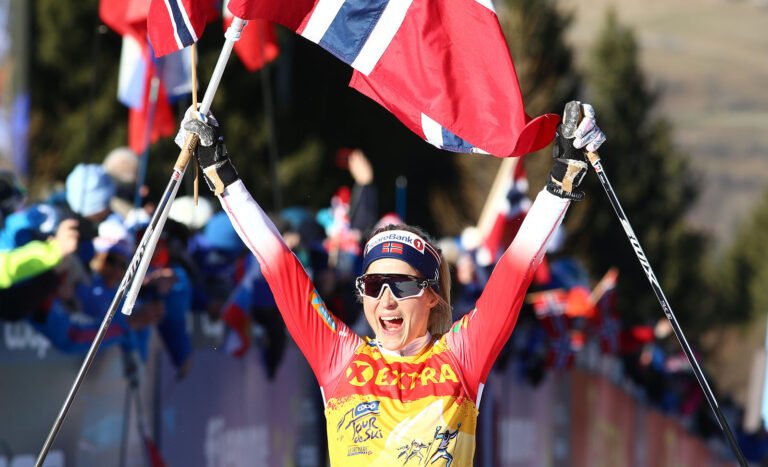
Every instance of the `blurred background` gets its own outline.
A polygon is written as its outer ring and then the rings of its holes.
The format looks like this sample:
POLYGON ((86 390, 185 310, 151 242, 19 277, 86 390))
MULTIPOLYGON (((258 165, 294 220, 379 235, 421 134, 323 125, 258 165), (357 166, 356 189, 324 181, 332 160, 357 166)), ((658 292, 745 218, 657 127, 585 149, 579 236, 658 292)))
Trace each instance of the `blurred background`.
MULTIPOLYGON (((768 78, 768 4, 763 0, 591 0, 495 0, 495 7, 509 44, 529 115, 560 111, 568 100, 592 102, 608 140, 600 150, 607 174, 746 455, 756 465, 768 465, 768 438, 765 433, 768 249, 763 237, 768 223, 768 94, 762 89, 768 78)), ((0 282, 0 466, 32 465, 171 172, 179 150, 173 141, 180 118, 191 103, 187 55, 151 62, 136 60, 145 46, 112 29, 107 1, 0 0, 0 254, 7 263, 38 257, 34 269, 0 282), (152 98, 152 75, 162 90, 152 98)), ((453 154, 430 147, 379 106, 346 86, 352 71, 329 54, 281 27, 248 25, 259 34, 249 52, 231 58, 212 106, 243 180, 294 247, 333 312, 361 333, 368 332, 351 292, 360 242, 382 217, 424 226, 436 237, 453 267, 455 317, 468 312, 497 256, 507 245, 551 167, 550 148, 510 164, 489 156, 453 154)), ((257 268, 204 188, 199 206, 192 207, 193 175, 189 169, 134 315, 117 317, 46 466, 161 465, 325 465, 324 421, 314 378, 285 331, 257 268)), ((732 456, 600 184, 592 172, 584 183, 587 199, 574 205, 521 314, 520 323, 491 377, 481 413, 476 465, 535 466, 598 465, 732 465, 732 456)), ((200 98, 223 43, 223 21, 217 17, 198 44, 200 98)), ((140 23, 148 1, 135 0, 132 20, 140 23)))

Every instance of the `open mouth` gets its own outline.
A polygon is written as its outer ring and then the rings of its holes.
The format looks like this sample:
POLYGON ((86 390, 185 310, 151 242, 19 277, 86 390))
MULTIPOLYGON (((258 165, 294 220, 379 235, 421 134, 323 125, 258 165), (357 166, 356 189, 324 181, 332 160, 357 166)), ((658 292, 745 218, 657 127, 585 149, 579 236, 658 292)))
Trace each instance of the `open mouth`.
POLYGON ((380 317, 379 320, 381 328, 385 331, 392 332, 399 331, 402 327, 404 321, 402 317, 396 316, 390 316, 388 317, 380 317))

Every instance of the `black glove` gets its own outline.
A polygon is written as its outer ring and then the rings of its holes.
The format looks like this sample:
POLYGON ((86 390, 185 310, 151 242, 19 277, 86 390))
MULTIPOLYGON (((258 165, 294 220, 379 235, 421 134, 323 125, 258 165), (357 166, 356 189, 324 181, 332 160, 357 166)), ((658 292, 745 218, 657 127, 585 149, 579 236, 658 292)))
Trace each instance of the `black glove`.
POLYGON ((582 104, 577 101, 571 101, 566 105, 563 117, 563 123, 557 128, 553 150, 554 163, 546 189, 557 196, 576 201, 583 199, 585 195, 583 191, 576 189, 582 181, 588 169, 586 161, 586 150, 595 151, 605 140, 605 136, 595 123, 595 116, 594 109, 588 104, 582 104))
POLYGON ((217 195, 222 194, 225 188, 239 179, 238 173, 231 161, 220 133, 220 129, 215 119, 209 118, 207 123, 195 118, 183 122, 182 129, 195 134, 199 137, 199 143, 195 149, 194 154, 203 172, 205 180, 211 190, 217 195))

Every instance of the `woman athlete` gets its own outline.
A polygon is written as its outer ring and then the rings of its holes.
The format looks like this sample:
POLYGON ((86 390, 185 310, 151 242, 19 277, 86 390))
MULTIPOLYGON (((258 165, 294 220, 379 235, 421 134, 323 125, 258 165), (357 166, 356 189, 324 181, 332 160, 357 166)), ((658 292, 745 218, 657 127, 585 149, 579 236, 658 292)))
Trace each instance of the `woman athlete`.
POLYGON ((582 103, 583 118, 569 140, 558 130, 554 147, 554 163, 547 186, 537 196, 514 241, 500 259, 474 309, 456 322, 451 324, 450 279, 447 265, 435 243, 421 230, 408 225, 390 225, 373 233, 363 249, 363 275, 356 280, 356 287, 375 338, 358 336, 329 311, 297 258, 291 253, 272 222, 247 191, 227 153, 214 118, 196 116, 186 119, 179 136, 190 130, 201 138, 195 153, 208 183, 217 194, 235 229, 258 261, 290 333, 308 361, 318 381, 324 401, 330 459, 333 466, 369 465, 374 466, 410 465, 469 466, 473 462, 477 416, 485 382, 493 364, 513 330, 527 290, 550 237, 560 223, 571 201, 581 199, 584 194, 576 189, 587 169, 582 148, 594 152, 606 138, 595 123, 593 107, 582 103))

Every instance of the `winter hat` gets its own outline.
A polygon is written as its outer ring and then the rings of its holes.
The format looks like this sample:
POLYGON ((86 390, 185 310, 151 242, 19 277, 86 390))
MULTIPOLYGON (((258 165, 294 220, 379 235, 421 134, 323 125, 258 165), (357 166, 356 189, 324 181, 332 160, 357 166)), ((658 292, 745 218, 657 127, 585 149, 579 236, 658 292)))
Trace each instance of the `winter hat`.
POLYGON ((212 216, 210 220, 205 227, 203 231, 203 235, 206 241, 207 246, 219 250, 235 253, 239 253, 244 247, 244 245, 239 237, 225 211, 220 211, 212 216))
POLYGON ((31 206, 27 209, 12 214, 6 219, 4 228, 0 232, 0 250, 8 250, 23 246, 31 241, 44 239, 51 235, 55 234, 56 228, 62 217, 60 212, 53 206, 41 204, 31 206))
POLYGON ((128 229, 116 218, 112 217, 99 224, 98 229, 98 234, 93 240, 95 251, 99 253, 115 253, 127 258, 130 258, 134 249, 133 238, 128 229))
POLYGON ((170 209, 169 216, 171 219, 185 225, 191 230, 198 230, 204 226, 211 219, 214 210, 213 205, 209 199, 202 197, 198 198, 198 204, 195 206, 194 198, 190 196, 185 196, 175 199, 170 209))
POLYGON ((115 183, 100 164, 78 164, 68 176, 66 180, 66 199, 71 209, 82 216, 88 216, 99 213, 108 209, 110 201, 115 192, 115 183))
POLYGON ((135 183, 138 166, 138 156, 134 151, 127 147, 118 147, 109 152, 103 161, 102 166, 108 175, 118 182, 131 184, 135 183))

